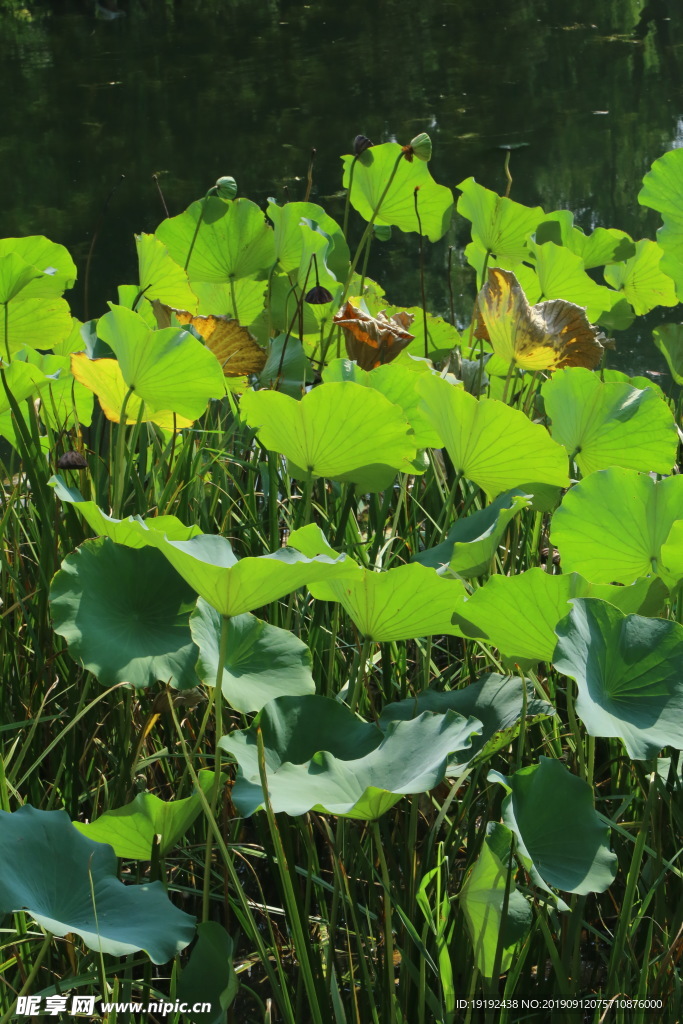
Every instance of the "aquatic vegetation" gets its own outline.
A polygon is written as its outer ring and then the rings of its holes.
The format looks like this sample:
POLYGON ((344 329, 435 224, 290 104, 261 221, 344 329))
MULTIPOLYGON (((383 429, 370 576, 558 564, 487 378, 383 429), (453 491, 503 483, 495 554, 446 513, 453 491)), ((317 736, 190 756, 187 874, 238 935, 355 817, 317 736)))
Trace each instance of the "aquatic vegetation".
MULTIPOLYGON (((680 401, 648 380, 607 369, 618 331, 657 306, 678 306, 683 261, 678 241, 683 150, 667 153, 646 176, 640 198, 665 218, 656 242, 602 226, 585 236, 568 212, 528 208, 466 179, 458 197, 430 176, 431 141, 423 132, 406 145, 360 142, 342 159, 347 208, 343 226, 309 200, 259 208, 225 175, 183 213, 136 239, 139 275, 98 318, 79 324, 64 297, 77 275, 69 253, 42 236, 0 241, 0 434, 4 442, 0 597, 3 620, 0 785, 0 901, 5 920, 1 1024, 10 1019, 19 997, 78 991, 210 1001, 212 1011, 173 1011, 177 1020, 452 1023, 463 1018, 463 999, 512 1000, 490 1020, 530 1020, 521 999, 651 998, 667 1020, 683 1012, 680 943, 683 509, 679 471, 680 401), (478 277, 468 324, 393 304, 365 271, 369 245, 393 231, 418 234, 420 246, 443 236, 455 215, 472 225, 465 256, 478 277)), ((682 380, 680 324, 654 331, 676 383, 682 380)), ((643 1006, 619 1007, 619 1021, 642 1021, 643 1006)))

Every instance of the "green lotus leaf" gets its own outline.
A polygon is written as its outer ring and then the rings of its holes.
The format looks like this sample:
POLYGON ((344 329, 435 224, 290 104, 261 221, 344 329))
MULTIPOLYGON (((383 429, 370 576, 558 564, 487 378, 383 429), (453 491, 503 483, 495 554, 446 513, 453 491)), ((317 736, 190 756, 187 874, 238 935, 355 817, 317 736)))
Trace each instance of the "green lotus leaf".
POLYGON ((215 196, 194 202, 184 213, 162 222, 154 233, 167 248, 171 256, 181 267, 185 267, 187 257, 191 250, 191 257, 187 269, 190 281, 223 282, 236 278, 251 277, 257 274, 264 276, 271 268, 275 259, 273 231, 267 223, 262 210, 248 199, 238 199, 227 202, 215 196))
POLYGON ((526 207, 506 197, 502 197, 478 184, 473 178, 468 178, 456 186, 462 193, 457 202, 457 212, 472 222, 472 237, 483 249, 499 258, 515 263, 520 262, 528 256, 527 238, 545 216, 541 207, 526 207))
POLYGON ((219 745, 237 760, 240 770, 231 794, 234 805, 243 816, 248 816, 264 805, 258 765, 257 732, 263 736, 268 792, 273 811, 296 815, 312 810, 371 821, 390 809, 404 794, 428 791, 444 779, 449 756, 470 748, 472 737, 480 732, 482 723, 450 711, 443 715, 426 712, 411 721, 391 722, 384 731, 357 718, 350 710, 333 699, 317 696, 280 697, 268 702, 248 729, 233 732, 222 738, 219 745))
POLYGON ((452 572, 467 577, 478 577, 490 570, 492 559, 512 519, 523 509, 531 506, 531 497, 519 490, 513 489, 500 495, 486 508, 461 518, 454 523, 443 542, 414 556, 412 561, 440 570, 446 567, 452 572))
POLYGON ((192 1007, 198 1007, 208 1002, 211 1006, 211 1011, 191 1010, 182 1015, 192 1024, 224 1024, 227 1010, 233 1001, 240 986, 233 963, 234 955, 234 943, 227 931, 218 922, 206 921, 197 925, 198 940, 191 953, 188 963, 180 972, 177 989, 178 1000, 192 1007))
POLYGON ((323 371, 322 376, 324 383, 349 381, 376 390, 401 409, 405 418, 413 429, 415 442, 419 448, 439 447, 441 443, 439 436, 420 407, 420 396, 415 389, 416 373, 431 373, 431 364, 424 360, 409 359, 401 359, 368 371, 362 369, 353 361, 346 359, 333 360, 323 371))
POLYGON ((413 563, 392 568, 384 572, 377 572, 357 566, 347 578, 308 584, 309 590, 316 599, 340 602, 363 636, 378 642, 407 639, 438 634, 460 634, 452 626, 452 617, 455 606, 465 595, 465 587, 459 580, 445 579, 428 567, 413 563))
POLYGON ((25 910, 44 929, 58 937, 75 932, 94 952, 122 956, 144 950, 155 964, 166 963, 191 942, 195 933, 195 919, 172 905, 161 882, 127 886, 118 880, 118 860, 110 846, 86 838, 75 829, 65 811, 43 811, 26 804, 12 814, 0 810, 0 856, 5 866, 0 879, 0 915, 25 910))
MULTIPOLYGON (((244 713, 258 711, 271 699, 284 695, 299 696, 315 693, 315 685, 311 671, 312 657, 308 647, 290 632, 267 623, 247 613, 229 618, 222 680, 222 693, 232 707, 244 713)), ((221 615, 200 597, 190 619, 190 628, 193 641, 199 649, 197 673, 206 685, 215 686, 219 661, 221 630, 221 615)))
POLYGON ((627 612, 659 609, 666 595, 666 588, 658 581, 643 579, 630 587, 591 584, 576 572, 562 575, 552 575, 538 567, 514 576, 493 575, 470 597, 460 602, 455 610, 454 623, 466 636, 483 639, 495 646, 508 663, 524 667, 551 660, 556 642, 555 627, 569 613, 571 598, 588 596, 602 598, 627 612))
POLYGON ((188 619, 195 602, 194 592, 154 547, 134 549, 118 545, 105 536, 85 542, 63 561, 51 584, 50 599, 54 631, 66 639, 71 656, 89 670, 107 687, 124 681, 139 690, 162 680, 180 689, 196 686, 197 680, 194 667, 198 655, 190 634, 188 619))
POLYGON ((44 350, 53 349, 61 343, 70 335, 72 328, 71 314, 67 301, 58 297, 32 298, 19 297, 12 300, 0 311, 0 357, 5 359, 24 347, 44 350))
MULTIPOLYGON (((274 234, 275 257, 283 271, 288 274, 300 268, 305 247, 304 242, 305 233, 316 229, 326 237, 328 250, 325 254, 325 263, 336 279, 343 281, 347 276, 350 265, 350 255, 348 245, 341 228, 334 219, 316 204, 308 202, 290 202, 281 207, 271 201, 268 205, 267 216, 273 222, 274 234)), ((315 284, 315 269, 311 273, 311 284, 315 284)))
POLYGON ((600 370, 599 375, 601 380, 606 383, 624 383, 628 384, 632 387, 642 390, 649 388, 661 399, 666 402, 667 399, 660 385, 646 376, 640 375, 630 376, 615 369, 604 368, 600 370))
POLYGON ((678 581, 683 579, 683 520, 677 520, 673 524, 665 541, 662 545, 660 554, 663 568, 661 574, 665 583, 673 589, 678 581))
POLYGON ((500 962, 501 973, 507 971, 511 965, 516 948, 529 931, 533 915, 530 903, 516 888, 514 881, 515 868, 512 849, 513 833, 501 823, 489 822, 485 839, 476 862, 458 895, 472 941, 478 971, 485 978, 492 978, 499 943, 502 947, 500 962))
POLYGON ((114 519, 102 511, 96 502, 84 499, 77 489, 68 487, 60 475, 53 475, 47 483, 54 488, 55 495, 60 501, 73 505, 86 521, 96 535, 108 537, 117 543, 136 548, 155 546, 159 534, 165 535, 171 540, 187 540, 202 533, 197 525, 187 527, 177 517, 170 515, 151 517, 144 521, 140 516, 131 516, 123 520, 114 519))
POLYGON ((170 255, 164 245, 153 235, 143 233, 135 236, 139 267, 139 289, 150 302, 156 299, 173 308, 187 311, 193 314, 197 312, 198 300, 190 286, 187 273, 170 255))
POLYGON ((273 387, 277 382, 277 390, 299 400, 305 387, 307 380, 311 380, 314 376, 310 362, 299 339, 282 334, 270 339, 266 364, 258 376, 258 381, 262 388, 273 387))
MULTIPOLYGON (((202 811, 202 803, 197 792, 181 800, 165 801, 150 793, 138 793, 132 802, 104 813, 89 824, 73 821, 73 825, 83 836, 100 843, 108 843, 114 850, 117 857, 138 860, 150 860, 157 836, 160 837, 158 854, 163 857, 170 853, 202 811)), ((200 786, 205 795, 209 793, 214 783, 214 772, 200 769, 198 777, 200 786)))
POLYGON ((657 231, 657 241, 664 254, 659 265, 659 269, 674 280, 679 299, 683 294, 683 191, 681 171, 683 159, 678 150, 672 150, 654 162, 650 170, 643 179, 643 187, 638 196, 639 203, 654 209, 661 213, 665 225, 657 231))
POLYGON ((503 821, 516 836, 519 844, 518 850, 533 880, 544 888, 548 886, 582 895, 606 890, 616 875, 616 855, 610 852, 608 844, 609 831, 594 809, 592 788, 584 781, 573 775, 557 760, 541 756, 539 763, 522 769, 508 778, 495 771, 489 772, 488 779, 502 784, 507 791, 502 807, 503 821))
POLYGON ((365 151, 361 160, 349 155, 343 157, 343 187, 350 190, 349 196, 351 204, 366 221, 370 220, 381 199, 381 206, 374 220, 374 224, 395 226, 404 232, 420 232, 415 206, 415 192, 417 188, 419 218, 423 235, 437 242, 450 226, 453 207, 453 197, 450 189, 434 181, 425 162, 418 160, 408 161, 401 157, 402 147, 397 143, 390 142, 375 146, 365 151), (385 195, 385 189, 395 169, 396 173, 385 195), (353 165, 353 179, 351 184, 350 170, 353 165))
POLYGON ((111 306, 111 312, 99 319, 97 331, 103 341, 110 346, 117 358, 121 373, 126 385, 134 390, 136 397, 156 409, 171 410, 193 421, 203 413, 210 399, 222 397, 225 393, 224 379, 221 367, 214 354, 187 331, 175 328, 152 331, 138 314, 119 306, 111 306))
MULTIPOLYGON (((451 776, 460 774, 465 764, 478 764, 489 758, 502 747, 510 744, 519 732, 519 725, 524 711, 523 684, 521 679, 488 672, 476 682, 461 689, 441 692, 425 690, 410 698, 386 705, 382 710, 378 725, 384 730, 390 721, 409 720, 426 711, 443 714, 450 710, 464 716, 478 719, 482 724, 482 734, 473 739, 471 749, 464 753, 465 763, 460 765, 457 760, 449 764, 447 775, 451 776)), ((531 724, 556 713, 552 705, 536 697, 533 685, 527 684, 526 718, 531 724)))
MULTIPOLYGON (((465 255, 467 260, 477 273, 477 285, 479 289, 483 281, 485 271, 494 267, 512 271, 515 275, 529 303, 536 304, 542 297, 541 286, 536 272, 525 263, 519 262, 515 259, 507 259, 503 257, 491 256, 483 246, 477 242, 472 242, 465 247, 465 255)), ((482 343, 481 339, 474 339, 473 344, 478 348, 482 343)), ((531 259, 530 253, 524 252, 524 258, 531 259)), ((507 372, 508 367, 505 363, 504 377, 507 372)))
POLYGON ((535 236, 538 245, 551 241, 566 248, 581 258, 585 270, 626 260, 635 254, 635 244, 628 234, 617 229, 606 229, 598 226, 588 236, 580 228, 574 225, 574 214, 568 210, 559 210, 546 214, 546 219, 537 226, 535 236))
POLYGON ((423 375, 415 383, 423 400, 422 408, 442 439, 456 470, 477 484, 492 498, 505 491, 516 488, 534 493, 533 484, 548 484, 560 487, 568 486, 566 451, 550 437, 544 426, 532 423, 523 413, 496 400, 477 399, 435 375, 423 375))
POLYGON ((284 455, 307 475, 337 477, 378 461, 406 472, 411 472, 410 461, 415 458, 417 447, 402 410, 378 392, 349 382, 323 384, 311 390, 299 401, 274 391, 248 391, 240 398, 240 409, 249 427, 256 428, 259 441, 266 448, 284 455))
MULTIPOLYGON (((249 327, 255 333, 251 326, 264 310, 267 281, 254 277, 239 278, 231 282, 193 282, 192 289, 198 300, 198 315, 207 315, 211 314, 226 315, 239 321, 241 325, 249 327)), ((259 337, 258 341, 265 346, 268 337, 259 337)))
MULTIPOLYGON (((22 298, 41 298, 61 296, 65 290, 72 288, 77 276, 76 266, 67 249, 60 244, 51 241, 43 235, 25 236, 26 237, 0 239, 0 268, 4 266, 4 257, 13 254, 36 270, 32 280, 26 282, 22 287, 22 298)), ((5 295, 5 271, 0 269, 0 295, 5 295)), ((4 296, 0 301, 8 301, 4 296)))
POLYGON ((683 324, 665 324, 653 329, 653 339, 656 346, 664 355, 673 378, 677 384, 683 384, 683 324))
POLYGON ((574 600, 570 614, 557 625, 558 642, 553 659, 554 667, 577 682, 576 712, 591 736, 622 738, 630 758, 643 760, 656 757, 664 745, 683 749, 683 626, 674 621, 624 614, 603 600, 574 600))
POLYGON ((198 594, 223 616, 235 616, 264 606, 301 587, 326 578, 343 577, 354 571, 355 563, 350 563, 344 554, 334 559, 322 555, 311 559, 291 548, 283 548, 271 554, 237 560, 227 539, 222 536, 203 534, 186 541, 173 541, 161 536, 156 544, 173 566, 198 594))
POLYGON ((547 300, 561 298, 586 308, 586 315, 591 323, 602 322, 604 314, 614 311, 620 301, 624 307, 624 315, 615 322, 610 321, 609 328, 622 329, 633 323, 633 314, 624 301, 621 293, 596 283, 586 272, 581 258, 568 250, 551 242, 535 246, 536 270, 542 290, 543 298, 547 300))
POLYGON ((670 586, 680 577, 675 572, 673 577, 662 557, 661 550, 675 521, 683 518, 683 477, 678 475, 656 482, 647 474, 641 474, 629 469, 613 468, 589 475, 567 493, 552 520, 551 542, 559 549, 565 571, 578 572, 596 583, 614 582, 628 584, 641 577, 656 573, 670 586))
POLYGON ((637 243, 636 254, 624 263, 615 264, 605 268, 604 277, 608 284, 622 292, 637 315, 644 315, 657 306, 674 306, 678 304, 674 283, 659 267, 664 252, 657 243, 644 238, 637 243))
POLYGON ((0 257, 0 305, 6 305, 20 293, 26 289, 31 282, 43 276, 37 268, 27 262, 18 254, 14 252, 8 252, 0 257))
POLYGON ((563 445, 584 476, 614 466, 665 474, 670 473, 676 459, 678 436, 673 415, 667 404, 652 390, 640 390, 623 383, 602 383, 598 376, 585 368, 573 367, 557 371, 542 387, 546 412, 552 422, 551 432, 554 440, 563 445))

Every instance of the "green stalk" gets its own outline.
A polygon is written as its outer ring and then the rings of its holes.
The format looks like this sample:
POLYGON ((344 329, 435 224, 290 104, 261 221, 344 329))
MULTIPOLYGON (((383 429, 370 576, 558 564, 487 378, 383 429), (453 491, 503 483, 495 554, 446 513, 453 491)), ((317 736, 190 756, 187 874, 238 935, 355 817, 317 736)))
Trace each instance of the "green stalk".
POLYGON ((353 684, 353 688, 349 705, 350 710, 355 713, 357 709, 363 692, 367 661, 373 641, 367 637, 363 637, 360 651, 356 647, 356 657, 354 660, 355 672, 352 671, 353 684))
POLYGON ((45 937, 43 941, 24 984, 18 994, 17 999, 13 1001, 8 1011, 0 1020, 0 1024, 7 1024, 14 1016, 19 997, 26 995, 30 990, 36 977, 50 945, 52 938, 52 933, 46 932, 45 937))
POLYGON ((393 1016, 393 1005, 395 1001, 394 946, 393 938, 392 913, 391 882, 386 860, 378 822, 373 820, 371 828, 377 855, 379 861, 383 893, 383 923, 385 954, 384 974, 387 985, 387 1001, 386 1020, 390 1020, 393 1016))
MULTIPOLYGON (((226 660, 228 635, 230 620, 228 616, 222 615, 221 620, 221 629, 219 645, 219 656, 214 691, 215 727, 215 745, 214 778, 210 796, 210 808, 211 814, 214 819, 221 787, 221 749, 219 743, 222 736, 222 680, 224 667, 226 660)), ((210 830, 207 830, 204 865, 204 879, 202 905, 202 921, 208 921, 210 917, 211 864, 213 848, 210 830)))
POLYGON ((281 881, 285 905, 288 917, 288 923, 292 930, 294 944, 309 1004, 309 1009, 313 1024, 324 1024, 324 1020, 319 1002, 317 988, 310 961, 307 937, 304 933, 300 917, 289 864, 286 857, 278 826, 269 797, 265 758, 265 750, 262 732, 259 726, 257 734, 259 773, 270 834, 275 848, 278 871, 281 881))

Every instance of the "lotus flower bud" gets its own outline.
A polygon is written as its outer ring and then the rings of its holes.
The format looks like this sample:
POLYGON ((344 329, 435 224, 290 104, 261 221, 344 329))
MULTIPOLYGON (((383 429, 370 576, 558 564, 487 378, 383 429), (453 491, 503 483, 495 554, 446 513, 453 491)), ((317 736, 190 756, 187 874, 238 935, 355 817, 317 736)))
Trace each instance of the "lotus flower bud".
POLYGON ((232 176, 221 176, 216 182, 215 188, 218 196, 225 200, 230 200, 234 199, 237 193, 237 184, 235 180, 232 176))
POLYGON ((330 302, 333 300, 333 296, 328 289, 318 284, 309 290, 304 297, 305 301, 310 304, 325 304, 330 302))
POLYGON ((353 147, 354 154, 358 156, 364 152, 367 149, 373 146, 374 144, 370 139, 363 135, 361 133, 355 137, 353 147))

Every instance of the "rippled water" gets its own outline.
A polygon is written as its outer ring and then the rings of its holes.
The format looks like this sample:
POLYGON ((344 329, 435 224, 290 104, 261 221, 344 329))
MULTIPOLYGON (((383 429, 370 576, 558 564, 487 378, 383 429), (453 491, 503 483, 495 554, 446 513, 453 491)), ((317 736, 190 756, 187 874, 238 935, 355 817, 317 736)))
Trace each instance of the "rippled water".
MULTIPOLYGON (((302 198, 311 147, 317 148, 312 197, 340 216, 340 160, 359 131, 380 142, 428 131, 434 140, 433 176, 452 187, 470 174, 486 186, 503 192, 505 147, 511 147, 512 197, 524 203, 571 208, 586 231, 599 224, 653 237, 658 218, 636 204, 642 176, 656 157, 683 142, 683 101, 680 70, 683 42, 683 12, 678 4, 664 0, 569 0, 565 3, 434 0, 353 0, 307 4, 272 0, 218 0, 194 3, 120 0, 121 18, 98 17, 94 2, 67 3, 35 9, 32 23, 4 20, 0 89, 6 101, 0 138, 2 235, 42 233, 70 247, 82 269, 94 229, 100 223, 90 288, 89 315, 100 314, 119 283, 135 279, 133 231, 152 231, 165 214, 153 178, 156 173, 170 212, 179 212, 224 173, 236 176, 241 194, 256 200, 302 198), (103 217, 104 202, 118 184, 103 217)), ((375 249, 372 269, 394 303, 419 302, 417 239, 410 235, 375 249)), ((619 338, 621 367, 662 370, 662 361, 649 340, 652 323, 675 318, 675 311, 656 311, 619 338)), ((435 313, 448 309, 446 270, 448 247, 464 245, 468 226, 458 219, 448 237, 428 252, 428 302, 435 313)), ((472 275, 454 254, 456 306, 463 317, 473 295, 472 275)), ((70 296, 75 314, 85 315, 82 282, 70 296)))

